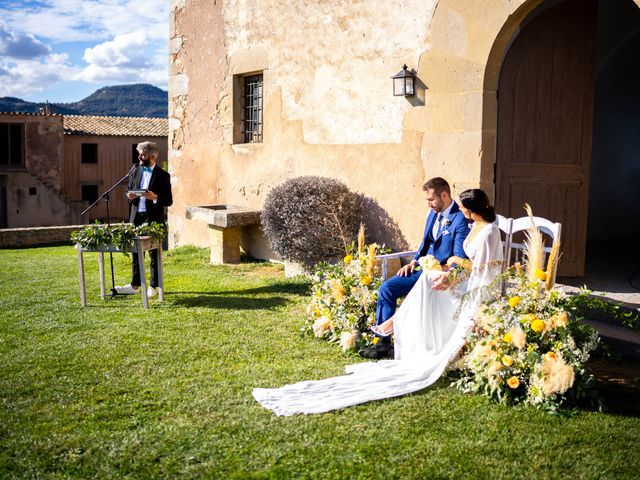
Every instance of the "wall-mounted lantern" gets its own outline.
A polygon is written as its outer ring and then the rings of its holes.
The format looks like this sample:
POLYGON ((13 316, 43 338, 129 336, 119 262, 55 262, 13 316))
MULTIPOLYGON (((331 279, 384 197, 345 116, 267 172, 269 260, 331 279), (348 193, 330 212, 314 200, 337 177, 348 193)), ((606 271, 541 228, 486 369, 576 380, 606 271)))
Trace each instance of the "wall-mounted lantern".
POLYGON ((402 70, 392 77, 393 81, 393 92, 394 96, 410 96, 414 95, 415 91, 415 76, 412 72, 407 70, 408 68, 406 64, 402 68, 402 70))

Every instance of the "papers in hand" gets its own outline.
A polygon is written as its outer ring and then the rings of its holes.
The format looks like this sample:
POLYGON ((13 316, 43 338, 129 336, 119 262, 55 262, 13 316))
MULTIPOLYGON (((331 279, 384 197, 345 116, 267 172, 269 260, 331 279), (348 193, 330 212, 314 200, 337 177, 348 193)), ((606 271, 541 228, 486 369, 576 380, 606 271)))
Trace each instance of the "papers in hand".
POLYGON ((145 189, 140 189, 138 190, 130 190, 126 193, 135 195, 136 197, 140 197, 149 192, 145 189))

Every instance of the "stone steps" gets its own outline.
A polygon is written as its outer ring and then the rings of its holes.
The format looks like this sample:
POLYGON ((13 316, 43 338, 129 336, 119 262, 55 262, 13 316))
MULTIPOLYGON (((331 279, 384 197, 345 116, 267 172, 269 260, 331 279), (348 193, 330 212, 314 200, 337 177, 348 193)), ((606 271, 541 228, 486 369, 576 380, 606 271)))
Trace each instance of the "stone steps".
POLYGON ((640 331, 631 329, 611 323, 598 320, 586 319, 583 321, 597 330, 603 341, 610 347, 612 351, 623 356, 640 359, 640 331))

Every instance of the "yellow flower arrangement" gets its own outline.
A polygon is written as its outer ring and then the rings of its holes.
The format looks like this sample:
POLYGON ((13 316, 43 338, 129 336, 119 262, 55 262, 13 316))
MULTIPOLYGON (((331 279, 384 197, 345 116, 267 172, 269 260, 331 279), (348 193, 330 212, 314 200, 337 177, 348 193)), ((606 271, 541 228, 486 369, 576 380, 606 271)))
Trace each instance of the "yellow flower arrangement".
POLYGON ((541 269, 536 269, 534 273, 534 275, 537 280, 544 281, 546 280, 547 276, 546 272, 541 269))
POLYGON ((345 350, 363 347, 371 344, 375 336, 369 329, 371 322, 375 320, 375 314, 378 289, 382 281, 375 258, 382 253, 386 253, 385 249, 374 244, 364 245, 364 229, 360 230, 357 241, 349 247, 341 261, 334 264, 322 263, 317 266, 312 276, 312 292, 307 309, 307 321, 302 330, 315 336, 340 345, 345 350))
MULTIPOLYGON (((475 316, 475 326, 468 335, 463 358, 462 374, 453 383, 464 391, 482 393, 501 403, 511 404, 521 402, 554 412, 566 402, 580 398, 598 398, 590 391, 594 383, 585 364, 591 352, 597 347, 599 338, 595 330, 576 319, 575 296, 568 296, 543 281, 556 273, 547 266, 547 273, 542 268, 543 243, 535 224, 527 234, 524 266, 509 269, 500 280, 504 288, 500 291, 488 292, 485 302, 479 306, 475 316)), ((527 207, 527 212, 533 221, 531 210, 527 207)))
POLYGON ((514 308, 520 304, 521 302, 521 298, 518 296, 514 296, 509 298, 508 303, 510 307, 514 308))
POLYGON ((546 325, 544 321, 538 318, 535 318, 530 324, 532 330, 537 333, 543 332, 545 329, 546 325))
POLYGON ((513 357, 509 355, 503 355, 501 360, 503 365, 507 367, 509 367, 513 365, 514 361, 513 357))

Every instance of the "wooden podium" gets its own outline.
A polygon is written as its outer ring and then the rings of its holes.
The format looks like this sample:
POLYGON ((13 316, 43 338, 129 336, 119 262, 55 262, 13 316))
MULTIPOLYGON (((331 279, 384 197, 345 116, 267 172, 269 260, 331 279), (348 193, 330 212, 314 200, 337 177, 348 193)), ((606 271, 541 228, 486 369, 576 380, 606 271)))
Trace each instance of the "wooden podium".
MULTIPOLYGON (((161 240, 156 240, 149 236, 135 237, 131 246, 127 249, 127 253, 137 254, 141 281, 142 299, 144 308, 148 310, 148 303, 146 273, 144 262, 144 252, 153 249, 157 249, 158 253, 157 257, 158 271, 158 284, 157 289, 159 302, 162 302, 164 298, 164 290, 162 260, 162 244, 161 240)), ((122 253, 122 250, 112 245, 102 245, 95 248, 83 248, 80 244, 76 244, 76 248, 78 253, 78 265, 80 285, 80 300, 82 306, 86 306, 86 294, 84 268, 84 253, 98 253, 100 284, 100 295, 103 300, 106 298, 106 294, 104 270, 104 252, 122 253)))

